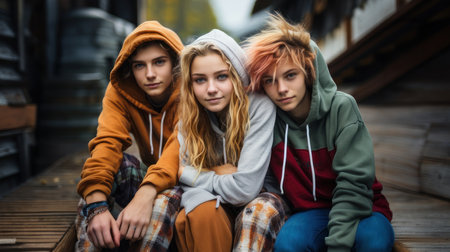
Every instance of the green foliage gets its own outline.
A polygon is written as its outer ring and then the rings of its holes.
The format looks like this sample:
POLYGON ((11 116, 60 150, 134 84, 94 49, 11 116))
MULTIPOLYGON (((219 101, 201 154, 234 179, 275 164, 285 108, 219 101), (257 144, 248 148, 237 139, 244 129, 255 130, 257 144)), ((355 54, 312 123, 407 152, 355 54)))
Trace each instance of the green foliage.
POLYGON ((188 43, 194 37, 205 33, 214 28, 217 28, 216 18, 210 5, 208 0, 147 0, 147 20, 157 20, 162 24, 174 30, 181 38, 183 42, 188 43))

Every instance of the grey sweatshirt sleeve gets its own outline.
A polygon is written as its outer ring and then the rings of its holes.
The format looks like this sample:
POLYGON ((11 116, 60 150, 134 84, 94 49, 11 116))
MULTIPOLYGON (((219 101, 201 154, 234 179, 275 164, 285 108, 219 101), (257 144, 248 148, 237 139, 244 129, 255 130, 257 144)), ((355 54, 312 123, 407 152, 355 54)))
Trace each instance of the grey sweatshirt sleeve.
POLYGON ((186 166, 180 179, 181 183, 188 185, 200 187, 216 195, 219 195, 223 201, 237 206, 246 204, 258 195, 262 187, 269 163, 273 138, 273 129, 275 121, 276 111, 275 106, 267 96, 262 94, 249 94, 250 102, 249 112, 250 120, 250 126, 244 140, 243 146, 238 163, 236 173, 225 175, 217 175, 213 172, 201 172, 197 177, 197 172, 192 166, 186 166))

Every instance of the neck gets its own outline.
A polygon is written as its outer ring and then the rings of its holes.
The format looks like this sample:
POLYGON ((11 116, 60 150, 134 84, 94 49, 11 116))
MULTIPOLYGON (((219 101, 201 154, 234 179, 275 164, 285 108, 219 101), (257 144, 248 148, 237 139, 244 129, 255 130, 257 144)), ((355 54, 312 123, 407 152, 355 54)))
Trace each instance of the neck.
POLYGON ((153 108, 157 108, 161 109, 168 101, 172 92, 172 85, 166 88, 166 89, 161 95, 157 96, 147 96, 148 98, 149 103, 151 104, 153 108))
POLYGON ((226 118, 228 110, 227 107, 221 111, 216 113, 215 114, 218 120, 219 128, 223 131, 227 130, 226 129, 226 118))
POLYGON ((305 121, 309 114, 311 103, 311 97, 308 92, 305 96, 303 100, 297 105, 297 107, 292 110, 288 112, 291 117, 298 123, 301 124, 305 121))

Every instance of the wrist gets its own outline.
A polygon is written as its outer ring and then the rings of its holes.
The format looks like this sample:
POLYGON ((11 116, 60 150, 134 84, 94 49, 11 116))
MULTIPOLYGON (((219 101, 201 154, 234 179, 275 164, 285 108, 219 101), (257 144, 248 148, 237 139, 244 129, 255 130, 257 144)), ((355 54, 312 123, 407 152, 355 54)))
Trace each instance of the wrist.
POLYGON ((85 199, 86 203, 88 204, 96 202, 105 201, 107 200, 106 194, 102 192, 97 190, 98 191, 94 191, 88 194, 85 199))
POLYGON ((98 215, 98 211, 95 210, 98 209, 104 209, 105 207, 106 211, 108 209, 108 205, 107 201, 96 201, 98 202, 93 202, 85 205, 82 209, 81 215, 87 218, 92 214, 92 213, 97 212, 98 215))
POLYGON ((153 199, 155 198, 157 194, 157 190, 156 190, 155 186, 149 183, 148 183, 141 186, 136 194, 142 195, 146 197, 143 198, 148 198, 153 199))

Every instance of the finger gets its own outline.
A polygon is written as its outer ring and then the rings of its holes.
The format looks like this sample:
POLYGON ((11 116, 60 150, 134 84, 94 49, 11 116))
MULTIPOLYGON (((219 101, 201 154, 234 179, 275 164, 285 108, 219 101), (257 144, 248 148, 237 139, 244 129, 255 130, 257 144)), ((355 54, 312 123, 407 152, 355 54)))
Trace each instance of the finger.
POLYGON ((121 239, 120 235, 119 226, 118 227, 117 223, 112 223, 111 225, 111 229, 113 241, 116 247, 119 247, 120 245, 120 237, 121 239))
POLYGON ((136 229, 136 226, 134 225, 129 225, 128 229, 126 233, 126 236, 125 236, 127 240, 132 240, 134 233, 136 229))
POLYGON ((120 213, 116 221, 117 224, 120 229, 121 223, 122 225, 123 212, 124 211, 120 212, 120 213))
POLYGON ((132 241, 135 241, 140 239, 140 235, 143 228, 143 226, 142 225, 138 225, 134 231, 133 238, 132 236, 132 241))
POLYGON ((100 229, 98 230, 94 230, 96 238, 97 238, 98 247, 104 248, 105 246, 105 245, 102 234, 102 230, 100 229))
POLYGON ((129 224, 129 221, 127 221, 122 217, 124 216, 122 216, 119 227, 121 238, 126 238, 127 233, 129 224))
POLYGON ((142 229, 141 230, 139 237, 139 239, 143 239, 144 238, 149 226, 150 225, 144 225, 142 229))
POLYGON ((89 232, 88 230, 88 236, 89 240, 95 247, 99 247, 98 241, 95 235, 91 229, 89 232))
POLYGON ((109 249, 113 249, 115 246, 113 245, 115 245, 111 236, 111 234, 110 229, 103 229, 102 233, 103 239, 105 246, 106 247, 111 248, 109 249))

